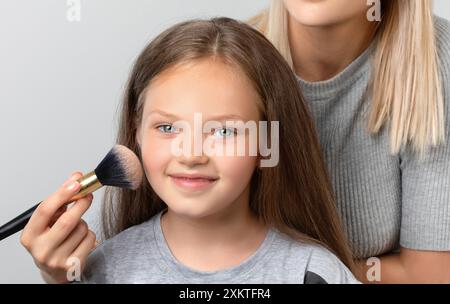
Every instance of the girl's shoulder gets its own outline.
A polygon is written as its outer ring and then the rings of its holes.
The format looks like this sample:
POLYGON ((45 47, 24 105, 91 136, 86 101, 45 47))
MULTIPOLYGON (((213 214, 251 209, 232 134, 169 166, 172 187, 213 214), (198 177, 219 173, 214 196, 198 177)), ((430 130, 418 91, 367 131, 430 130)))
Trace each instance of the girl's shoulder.
POLYGON ((304 273, 304 283, 329 283, 333 284, 348 283, 359 283, 352 273, 336 255, 322 245, 306 241, 297 240, 287 235, 276 230, 278 242, 275 250, 277 250, 277 256, 285 260, 289 260, 288 264, 297 265, 303 265, 304 273))
POLYGON ((148 244, 151 239, 153 235, 153 230, 155 223, 158 219, 158 215, 156 215, 151 218, 143 223, 132 226, 126 229, 109 239, 104 241, 100 245, 104 251, 112 253, 119 253, 123 250, 129 251, 136 247, 140 247, 145 244, 148 244))
POLYGON ((327 249, 319 245, 311 245, 312 248, 310 257, 305 275, 305 283, 323 283, 342 284, 340 283, 349 284, 360 283, 353 274, 336 255, 327 249))
POLYGON ((88 257, 85 269, 82 275, 82 281, 88 283, 109 283, 125 275, 120 271, 126 272, 126 269, 133 269, 133 267, 139 267, 139 263, 143 262, 142 260, 153 258, 155 243, 153 237, 153 226, 158 217, 156 215, 147 221, 129 228, 111 238, 104 241, 99 245, 95 249, 88 257), (143 252, 148 255, 137 254, 143 252))

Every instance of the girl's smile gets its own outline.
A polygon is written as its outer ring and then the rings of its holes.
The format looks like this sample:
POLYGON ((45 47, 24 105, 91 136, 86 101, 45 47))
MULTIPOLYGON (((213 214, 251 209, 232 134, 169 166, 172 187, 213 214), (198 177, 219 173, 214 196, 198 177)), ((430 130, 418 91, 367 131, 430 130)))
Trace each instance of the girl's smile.
POLYGON ((211 176, 202 174, 169 174, 171 181, 178 187, 182 188, 183 191, 201 191, 210 188, 217 183, 218 177, 211 176))

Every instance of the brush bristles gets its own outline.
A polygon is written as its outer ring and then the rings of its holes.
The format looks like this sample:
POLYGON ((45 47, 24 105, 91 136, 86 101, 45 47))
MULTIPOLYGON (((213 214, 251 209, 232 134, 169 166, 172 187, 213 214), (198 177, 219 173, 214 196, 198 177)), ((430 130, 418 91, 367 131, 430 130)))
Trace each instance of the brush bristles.
POLYGON ((136 190, 142 183, 143 171, 140 161, 133 151, 122 145, 115 145, 100 163, 95 170, 96 175, 102 185, 112 186, 136 190))

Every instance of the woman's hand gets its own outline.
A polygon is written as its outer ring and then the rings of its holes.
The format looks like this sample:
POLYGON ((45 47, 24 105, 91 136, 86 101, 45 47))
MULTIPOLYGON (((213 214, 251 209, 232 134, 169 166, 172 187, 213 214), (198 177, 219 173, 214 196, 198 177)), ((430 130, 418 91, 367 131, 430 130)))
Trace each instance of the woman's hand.
POLYGON ((21 243, 31 254, 35 263, 41 271, 44 280, 48 283, 69 283, 68 272, 73 266, 68 259, 71 258, 76 258, 79 263, 81 274, 88 256, 95 247, 96 241, 96 236, 88 227, 85 221, 80 218, 85 213, 92 203, 93 195, 91 194, 76 201, 72 207, 67 210, 67 205, 71 197, 76 194, 81 185, 75 181, 83 175, 79 172, 75 172, 59 189, 42 202, 33 214, 23 231, 21 237, 21 243))
POLYGON ((379 265, 375 265, 364 260, 360 260, 356 261, 357 268, 356 275, 359 280, 364 283, 376 283, 389 284, 393 283, 400 284, 450 284, 450 251, 444 251, 440 252, 434 251, 425 251, 413 250, 401 247, 400 252, 390 253, 377 257, 379 265), (376 280, 369 280, 370 276, 372 279, 379 278, 376 280), (369 272, 371 275, 367 275, 369 272))

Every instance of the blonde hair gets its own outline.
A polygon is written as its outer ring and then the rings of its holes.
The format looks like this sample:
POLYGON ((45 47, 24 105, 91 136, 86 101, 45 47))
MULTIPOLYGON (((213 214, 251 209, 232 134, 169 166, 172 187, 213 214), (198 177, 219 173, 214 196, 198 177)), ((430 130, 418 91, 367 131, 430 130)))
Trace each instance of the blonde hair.
MULTIPOLYGON (((389 126, 390 148, 390 154, 397 154, 408 144, 422 158, 429 147, 445 142, 444 102, 438 66, 438 60, 432 11, 432 1, 426 0, 391 0, 382 2, 382 18, 375 37, 376 41, 376 48, 373 59, 373 71, 370 89, 372 96, 372 100, 367 129, 371 133, 376 135, 387 122, 389 126)), ((293 69, 293 64, 288 37, 288 13, 281 0, 271 0, 269 8, 251 19, 249 23, 261 31, 275 46, 293 69)))

